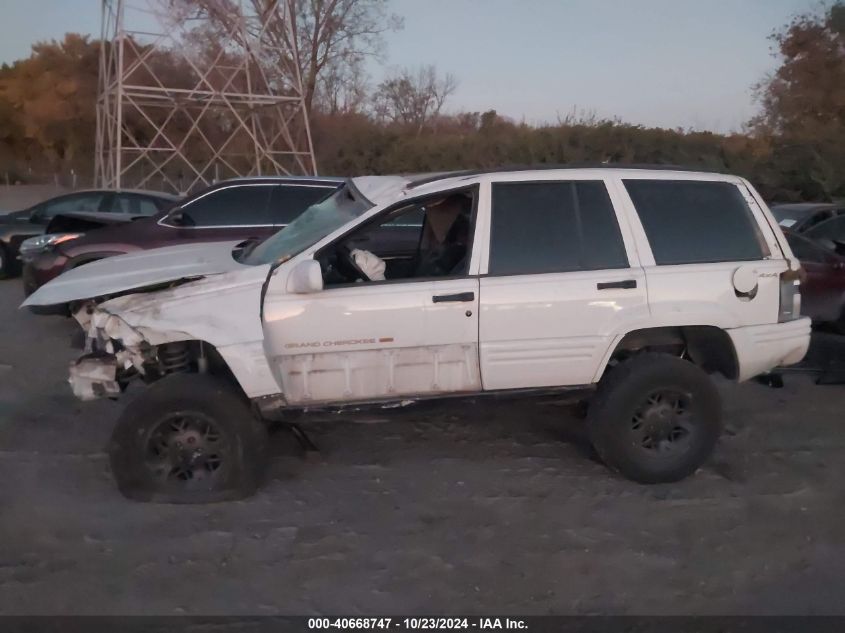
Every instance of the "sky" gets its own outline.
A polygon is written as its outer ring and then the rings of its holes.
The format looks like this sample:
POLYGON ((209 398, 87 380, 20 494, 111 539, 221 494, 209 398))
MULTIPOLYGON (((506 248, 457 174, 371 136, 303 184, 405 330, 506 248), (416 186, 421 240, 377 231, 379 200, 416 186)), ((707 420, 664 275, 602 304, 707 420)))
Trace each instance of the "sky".
MULTIPOLYGON (((532 123, 555 122, 574 109, 637 124, 672 128, 678 127, 726 132, 737 131, 756 111, 752 87, 777 67, 768 36, 795 14, 819 9, 819 0, 390 0, 391 11, 404 19, 404 29, 386 36, 385 58, 367 65, 374 85, 391 69, 432 64, 442 73, 453 73, 460 83, 445 107, 449 112, 495 110, 502 115, 532 123)), ((65 32, 99 33, 100 0, 4 0, 0 29, 0 63, 27 56, 32 42, 62 37, 65 32)))

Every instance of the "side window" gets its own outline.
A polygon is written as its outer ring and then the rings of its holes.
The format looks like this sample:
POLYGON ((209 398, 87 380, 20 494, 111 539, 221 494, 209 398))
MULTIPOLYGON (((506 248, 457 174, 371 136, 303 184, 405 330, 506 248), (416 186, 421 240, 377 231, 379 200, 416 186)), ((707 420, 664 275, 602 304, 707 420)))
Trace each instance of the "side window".
POLYGON ((113 199, 111 206, 110 212, 115 213, 138 215, 154 215, 158 210, 156 204, 152 199, 133 194, 116 194, 113 199))
POLYGON ((425 211, 421 208, 417 208, 409 212, 395 217, 382 225, 385 226, 405 228, 421 228, 423 225, 425 217, 425 211))
POLYGON ((476 188, 469 190, 440 194, 430 198, 414 201, 391 211, 357 229, 317 254, 327 286, 371 281, 425 279, 461 276, 466 274, 470 255, 473 230, 473 212, 476 188))
POLYGON ((814 214, 806 221, 802 230, 806 231, 810 228, 819 224, 833 217, 835 213, 831 210, 827 210, 814 214))
POLYGON ((95 193, 81 193, 65 196, 45 203, 42 207, 44 216, 51 217, 57 214, 71 212, 96 212, 100 210, 100 205, 103 199, 103 194, 95 193))
POLYGON ((278 225, 286 225, 290 223, 305 211, 308 207, 321 201, 333 193, 336 189, 328 187, 293 185, 280 185, 274 187, 270 204, 270 214, 272 223, 278 225))
POLYGON ((650 244, 657 265, 759 260, 768 254, 758 227, 750 209, 738 188, 733 183, 713 181, 646 180, 632 179, 623 182, 635 206, 650 244))
POLYGON ((839 216, 817 225, 806 231, 805 234, 816 239, 827 239, 845 242, 845 216, 839 216))
POLYGON ((603 181, 534 182, 532 183, 494 183, 493 188, 489 274, 508 275, 622 268, 628 267, 627 257, 612 204, 603 181))
POLYGON ((185 205, 181 210, 185 226, 211 227, 218 226, 263 225, 271 224, 268 212, 268 204, 272 185, 236 185, 215 190, 185 205))

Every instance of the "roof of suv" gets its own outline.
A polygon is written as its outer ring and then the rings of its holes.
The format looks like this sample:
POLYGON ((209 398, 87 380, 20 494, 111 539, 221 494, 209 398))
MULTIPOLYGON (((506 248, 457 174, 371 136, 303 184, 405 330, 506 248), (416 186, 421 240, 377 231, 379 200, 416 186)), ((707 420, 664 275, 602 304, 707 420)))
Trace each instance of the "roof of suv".
POLYGON ((501 173, 513 173, 533 171, 544 172, 562 170, 622 170, 673 172, 725 175, 730 175, 722 171, 671 165, 628 164, 612 163, 573 163, 571 164, 545 165, 522 165, 488 169, 468 170, 422 174, 410 180, 408 188, 415 188, 433 182, 446 179, 501 173))
POLYGON ((351 179, 356 189, 373 204, 379 205, 391 202, 404 195, 413 194, 435 193, 453 186, 458 187, 480 177, 493 174, 504 175, 512 174, 519 175, 521 179, 529 179, 536 174, 537 180, 555 178, 554 172, 582 171, 594 172, 597 177, 603 172, 612 172, 619 177, 640 178, 652 174, 662 179, 670 178, 687 179, 737 181, 737 176, 722 172, 663 165, 652 166, 644 165, 602 164, 580 165, 570 164, 559 166, 532 166, 459 171, 406 175, 362 176, 351 179))

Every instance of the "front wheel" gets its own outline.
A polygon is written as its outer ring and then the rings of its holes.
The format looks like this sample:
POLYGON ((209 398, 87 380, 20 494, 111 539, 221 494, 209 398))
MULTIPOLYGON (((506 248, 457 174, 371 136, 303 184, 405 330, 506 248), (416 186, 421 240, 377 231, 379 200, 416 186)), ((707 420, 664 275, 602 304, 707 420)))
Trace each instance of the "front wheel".
POLYGON ((205 374, 171 374, 152 384, 130 403, 120 418, 113 433, 109 449, 111 467, 119 489, 124 496, 134 500, 173 503, 206 503, 244 498, 255 492, 263 475, 267 453, 266 429, 252 414, 242 396, 226 381, 205 374))
POLYGON ((707 374, 690 362, 663 354, 643 353, 621 363, 609 371, 602 380, 590 406, 587 421, 591 440, 598 454, 607 466, 628 478, 641 483, 661 483, 678 481, 694 473, 711 455, 721 431, 721 404, 718 392, 707 374))

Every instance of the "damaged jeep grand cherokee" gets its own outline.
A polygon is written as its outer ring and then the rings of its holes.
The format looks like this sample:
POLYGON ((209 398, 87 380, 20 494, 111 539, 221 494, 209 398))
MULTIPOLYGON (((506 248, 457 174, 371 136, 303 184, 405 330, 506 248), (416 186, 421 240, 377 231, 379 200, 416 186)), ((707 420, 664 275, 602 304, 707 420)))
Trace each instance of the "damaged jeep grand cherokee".
POLYGON ((75 316, 87 335, 85 354, 71 366, 70 383, 79 398, 118 397, 133 381, 146 383, 120 416, 110 446, 111 467, 120 490, 131 499, 178 502, 204 502, 244 497, 258 488, 266 460, 265 422, 288 419, 293 410, 393 405, 428 398, 494 394, 571 396, 587 403, 586 426, 598 454, 608 467, 639 483, 672 482, 692 474, 710 456, 722 428, 719 396, 708 373, 740 381, 803 358, 809 344, 810 320, 800 317, 800 268, 768 208, 747 181, 730 175, 671 170, 603 167, 451 173, 423 178, 356 177, 265 242, 171 247, 108 259, 65 273, 26 299, 27 307, 75 302, 75 316))

